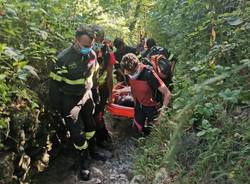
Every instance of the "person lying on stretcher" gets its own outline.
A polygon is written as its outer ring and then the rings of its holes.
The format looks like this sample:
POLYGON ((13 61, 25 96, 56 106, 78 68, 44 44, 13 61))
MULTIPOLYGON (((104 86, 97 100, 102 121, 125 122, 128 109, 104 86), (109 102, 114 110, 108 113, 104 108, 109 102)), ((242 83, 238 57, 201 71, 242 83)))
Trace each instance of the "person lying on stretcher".
POLYGON ((131 93, 131 87, 127 85, 123 82, 116 84, 116 88, 113 89, 113 93, 112 91, 114 97, 113 102, 115 104, 127 107, 134 107, 134 101, 133 97, 131 93))
POLYGON ((150 132, 151 126, 145 126, 146 122, 150 125, 153 121, 158 115, 159 113, 158 109, 159 105, 154 98, 154 94, 158 91, 162 92, 163 97, 162 104, 163 104, 163 108, 167 106, 171 97, 171 93, 164 83, 156 73, 151 66, 145 65, 139 61, 136 55, 129 53, 122 58, 121 65, 125 72, 125 73, 129 75, 129 83, 131 87, 131 91, 133 95, 135 103, 135 107, 134 122, 139 132, 147 135, 150 132))

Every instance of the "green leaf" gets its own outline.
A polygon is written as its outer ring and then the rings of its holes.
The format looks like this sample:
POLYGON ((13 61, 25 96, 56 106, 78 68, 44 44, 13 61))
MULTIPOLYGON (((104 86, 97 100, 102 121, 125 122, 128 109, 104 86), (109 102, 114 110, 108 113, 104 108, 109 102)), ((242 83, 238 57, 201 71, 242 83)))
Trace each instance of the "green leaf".
POLYGON ((0 54, 4 51, 7 46, 5 45, 7 44, 0 44, 0 54))
POLYGON ((32 101, 31 104, 32 109, 39 108, 39 106, 36 102, 32 101))
POLYGON ((30 73, 31 74, 37 78, 38 80, 39 78, 39 77, 37 73, 37 71, 34 67, 30 65, 27 65, 23 67, 23 69, 29 71, 30 73))
POLYGON ((23 59, 24 57, 23 53, 22 55, 20 51, 15 49, 11 47, 6 47, 4 51, 5 55, 6 55, 10 58, 16 60, 14 61, 19 61, 23 59))
POLYGON ((4 128, 9 127, 9 121, 11 120, 7 119, 0 119, 0 129, 4 128))
POLYGON ((240 61, 240 63, 244 63, 243 64, 248 66, 249 68, 250 66, 250 59, 244 59, 240 61))
POLYGON ((202 121, 202 128, 207 129, 211 127, 211 125, 208 120, 204 119, 202 121))
POLYGON ((206 131, 201 131, 197 133, 197 136, 200 137, 204 135, 205 135, 206 131))
POLYGON ((41 36, 43 40, 46 40, 48 37, 48 33, 45 31, 40 31, 39 35, 41 36))
POLYGON ((6 7, 6 13, 10 16, 17 17, 17 15, 16 10, 15 10, 10 7, 6 7))
POLYGON ((196 67, 191 68, 191 71, 197 72, 200 71, 200 68, 195 66, 196 67))
POLYGON ((191 5, 193 2, 193 0, 188 0, 189 5, 191 5))
POLYGON ((17 61, 13 63, 13 66, 17 66, 17 68, 21 69, 26 65, 27 65, 28 62, 26 61, 17 61))
POLYGON ((0 74, 0 81, 4 81, 4 79, 8 76, 4 74, 0 74))
POLYGON ((231 90, 227 88, 225 91, 219 93, 219 96, 223 98, 223 100, 233 103, 237 103, 238 101, 239 96, 240 92, 240 90, 231 90))
POLYGON ((29 65, 25 65, 24 67, 18 70, 18 78, 22 80, 26 80, 29 75, 30 74, 34 76, 38 79, 39 79, 39 77, 37 73, 37 71, 33 66, 29 65))
POLYGON ((40 8, 40 11, 44 13, 45 15, 49 14, 42 8, 40 8))
POLYGON ((235 26, 239 25, 243 23, 243 20, 239 17, 230 17, 226 19, 228 23, 229 24, 233 26, 235 26))
POLYGON ((208 11, 209 8, 209 3, 205 3, 205 6, 208 11))

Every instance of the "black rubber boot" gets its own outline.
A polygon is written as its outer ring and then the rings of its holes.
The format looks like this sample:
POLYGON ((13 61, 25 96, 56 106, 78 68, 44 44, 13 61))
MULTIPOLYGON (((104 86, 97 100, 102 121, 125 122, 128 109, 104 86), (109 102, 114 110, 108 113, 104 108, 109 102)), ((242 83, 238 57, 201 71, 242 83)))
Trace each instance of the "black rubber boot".
POLYGON ((96 138, 97 146, 101 148, 105 149, 109 151, 113 151, 114 148, 111 136, 109 135, 108 130, 104 127, 105 128, 96 131, 96 138))
POLYGON ((143 134, 144 136, 148 136, 151 132, 153 128, 153 125, 151 124, 147 124, 149 125, 145 125, 143 128, 143 134))
POLYGON ((80 180, 84 181, 88 181, 90 178, 90 171, 87 169, 80 169, 80 173, 79 174, 80 180))
POLYGON ((79 176, 80 180, 87 181, 90 179, 90 170, 88 158, 88 154, 87 150, 84 150, 80 152, 80 165, 79 176))
POLYGON ((88 149, 89 147, 89 152, 92 159, 100 161, 106 161, 107 159, 104 154, 101 154, 101 153, 97 151, 97 147, 96 142, 94 138, 93 137, 90 141, 89 139, 89 145, 88 149))

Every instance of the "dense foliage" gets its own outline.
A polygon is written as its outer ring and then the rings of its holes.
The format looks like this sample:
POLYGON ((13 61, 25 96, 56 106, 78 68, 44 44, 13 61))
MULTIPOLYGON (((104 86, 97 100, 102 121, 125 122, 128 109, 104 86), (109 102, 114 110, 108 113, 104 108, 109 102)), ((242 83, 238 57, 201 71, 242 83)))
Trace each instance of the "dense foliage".
POLYGON ((74 38, 74 30, 80 24, 99 24, 104 27, 108 38, 112 40, 118 36, 123 36, 126 41, 131 41, 135 43, 137 35, 132 36, 130 22, 125 19, 136 11, 135 1, 112 2, 95 0, 76 0, 72 1, 62 0, 52 0, 28 1, 16 0, 10 1, 4 0, 0 0, 0 73, 0 159, 1 163, 0 168, 0 183, 23 182, 29 181, 29 176, 36 171, 43 171, 47 165, 49 160, 49 152, 51 149, 51 143, 50 139, 54 132, 52 125, 52 119, 46 111, 48 106, 47 95, 47 88, 48 74, 51 65, 56 59, 57 54, 71 43, 74 38), (127 4, 122 9, 118 4, 127 4), (109 3, 113 3, 111 8, 109 3))
POLYGON ((0 164, 0 183, 28 182, 30 174, 36 171, 43 171, 48 163, 49 157, 48 153, 51 148, 50 138, 53 133, 50 126, 51 121, 46 112, 45 107, 47 103, 47 82, 50 65, 55 61, 57 53, 70 44, 73 38, 75 28, 81 23, 100 24, 104 26, 108 38, 112 40, 118 36, 122 36, 128 44, 136 44, 140 34, 155 38, 159 44, 166 47, 178 56, 178 62, 174 77, 175 86, 171 108, 160 118, 161 124, 148 139, 142 141, 135 164, 135 173, 146 175, 149 180, 153 178, 156 170, 161 167, 167 167, 171 177, 184 183, 249 183, 250 159, 250 149, 249 145, 250 137, 249 115, 250 83, 249 77, 250 49, 250 3, 246 0, 152 0, 59 0, 11 0, 0 0, 0 164))
POLYGON ((175 75, 175 87, 172 105, 165 116, 162 115, 160 128, 155 131, 151 137, 142 143, 143 147, 139 152, 136 164, 136 171, 142 174, 146 172, 149 178, 154 177, 155 169, 166 166, 172 179, 184 183, 249 183, 250 159, 249 135, 250 131, 249 113, 250 93, 249 69, 250 57, 249 49, 250 35, 250 4, 246 1, 179 1, 175 0, 165 1, 158 0, 148 19, 151 24, 148 28, 150 34, 162 44, 178 55, 179 61, 175 75))

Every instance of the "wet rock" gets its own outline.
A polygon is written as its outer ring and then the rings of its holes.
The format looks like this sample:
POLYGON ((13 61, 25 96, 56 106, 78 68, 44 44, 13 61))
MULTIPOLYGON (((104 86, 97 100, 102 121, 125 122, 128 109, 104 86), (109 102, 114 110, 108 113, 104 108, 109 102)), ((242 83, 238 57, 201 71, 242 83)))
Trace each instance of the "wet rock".
POLYGON ((126 175, 124 174, 111 174, 110 176, 110 180, 115 184, 128 184, 129 182, 126 175))
POLYGON ((134 176, 130 183, 131 184, 145 184, 146 183, 145 179, 146 180, 145 176, 141 175, 138 175, 134 176))
POLYGON ((112 152, 111 152, 107 150, 105 150, 103 149, 102 151, 104 155, 107 159, 111 159, 113 156, 112 152))
POLYGON ((110 176, 110 180, 114 181, 115 179, 116 181, 116 176, 118 175, 115 174, 111 174, 110 176))
POLYGON ((165 168, 161 168, 155 175, 155 177, 153 181, 153 184, 161 184, 165 183, 166 179, 169 178, 168 174, 165 168))
POLYGON ((96 179, 96 184, 101 184, 103 182, 99 179, 96 179))
POLYGON ((14 171, 14 153, 1 153, 0 151, 0 184, 8 184, 12 182, 12 178, 14 171))
POLYGON ((117 180, 116 180, 115 184, 129 184, 129 182, 126 175, 124 174, 120 174, 116 176, 117 180))
POLYGON ((92 170, 93 170, 93 174, 94 174, 98 175, 103 176, 103 172, 98 168, 97 167, 93 167, 92 170))
POLYGON ((79 181, 79 184, 100 184, 103 182, 98 178, 92 178, 91 180, 87 181, 79 181))

